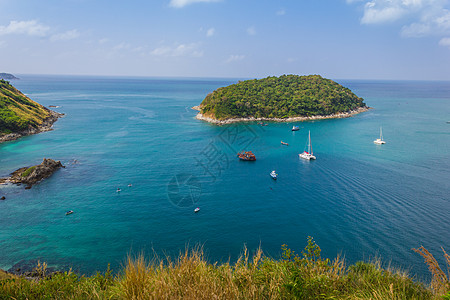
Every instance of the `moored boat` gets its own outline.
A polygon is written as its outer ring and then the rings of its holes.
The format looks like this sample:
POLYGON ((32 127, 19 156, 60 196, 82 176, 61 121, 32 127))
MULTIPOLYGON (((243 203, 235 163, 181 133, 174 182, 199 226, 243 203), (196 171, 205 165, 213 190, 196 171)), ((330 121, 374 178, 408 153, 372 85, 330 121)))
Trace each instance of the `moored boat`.
POLYGON ((277 175, 278 175, 275 171, 274 169, 270 174, 270 175, 275 181, 277 179, 277 175))
POLYGON ((237 154, 237 156, 242 160, 251 161, 255 161, 256 159, 255 155, 250 151, 242 151, 237 154))
POLYGON ((71 210, 69 211, 68 211, 64 214, 69 215, 73 213, 75 213, 71 210))
POLYGON ((194 209, 195 214, 196 213, 200 211, 200 208, 198 207, 194 209))
POLYGON ((375 140, 374 141, 375 144, 379 144, 379 145, 387 143, 383 140, 382 132, 382 128, 380 126, 380 138, 379 138, 375 140))
POLYGON ((288 146, 289 144, 285 142, 281 141, 281 144, 284 145, 288 146))
POLYGON ((299 126, 293 126, 291 130, 294 131, 298 131, 299 130, 299 126))
POLYGON ((311 141, 310 132, 309 130, 308 141, 308 147, 307 151, 303 151, 305 152, 299 154, 299 157, 306 160, 311 160, 311 159, 315 160, 316 158, 313 154, 312 146, 311 141))

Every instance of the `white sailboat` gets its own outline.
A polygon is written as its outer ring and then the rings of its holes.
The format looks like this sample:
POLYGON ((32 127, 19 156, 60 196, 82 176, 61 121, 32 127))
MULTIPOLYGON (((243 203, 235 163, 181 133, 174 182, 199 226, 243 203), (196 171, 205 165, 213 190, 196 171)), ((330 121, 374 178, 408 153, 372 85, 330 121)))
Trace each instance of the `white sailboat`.
POLYGON ((304 151, 304 152, 299 154, 299 157, 303 159, 309 160, 313 159, 314 161, 316 158, 313 154, 312 146, 311 143, 310 132, 309 130, 308 141, 308 151, 304 151))
POLYGON ((380 126, 380 138, 379 138, 375 140, 374 141, 375 144, 379 144, 379 145, 387 143, 383 140, 382 132, 382 128, 380 126))

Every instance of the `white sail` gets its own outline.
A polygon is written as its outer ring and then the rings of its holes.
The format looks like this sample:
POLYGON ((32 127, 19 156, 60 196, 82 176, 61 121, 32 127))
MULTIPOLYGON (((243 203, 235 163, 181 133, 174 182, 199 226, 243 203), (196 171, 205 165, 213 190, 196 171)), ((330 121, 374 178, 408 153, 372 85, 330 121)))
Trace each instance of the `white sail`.
POLYGON ((382 128, 380 125, 380 138, 379 138, 375 140, 374 141, 375 144, 381 144, 379 145, 384 144, 386 143, 383 139, 382 132, 382 128))

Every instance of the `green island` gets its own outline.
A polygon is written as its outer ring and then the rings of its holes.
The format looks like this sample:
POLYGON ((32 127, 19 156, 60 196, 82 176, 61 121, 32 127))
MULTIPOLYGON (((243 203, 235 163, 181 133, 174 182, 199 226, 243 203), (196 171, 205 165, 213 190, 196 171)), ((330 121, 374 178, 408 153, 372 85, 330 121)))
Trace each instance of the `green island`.
POLYGON ((45 131, 51 130, 51 126, 62 114, 51 111, 38 103, 30 99, 4 79, 0 79, 0 142, 12 140, 16 139, 20 137, 45 131))
MULTIPOLYGON (((47 264, 39 262, 33 270, 19 276, 0 270, 0 299, 155 299, 379 299, 433 299, 450 300, 450 275, 443 271, 434 257, 423 247, 413 250, 424 259, 432 274, 430 285, 415 280, 404 271, 390 267, 384 267, 378 258, 368 262, 361 261, 348 266, 343 258, 338 256, 332 260, 321 257, 321 250, 312 237, 308 237, 306 246, 299 255, 285 245, 281 246, 281 257, 276 260, 265 255, 260 248, 250 254, 245 246, 236 263, 208 263, 201 247, 188 248, 177 257, 153 258, 150 262, 142 254, 135 257, 128 256, 123 269, 114 274, 109 267, 104 271, 90 276, 76 274, 70 270, 62 272, 49 272, 47 264)), ((450 268, 450 257, 443 250, 446 262, 450 268)))
POLYGON ((317 119, 347 117, 368 109, 362 98, 358 97, 349 89, 329 79, 324 78, 319 75, 300 76, 296 75, 283 75, 279 77, 271 77, 242 81, 229 86, 220 88, 207 95, 200 105, 192 108, 199 110, 198 119, 216 123, 227 123, 243 121, 260 120, 283 121, 298 121, 312 119, 317 119))

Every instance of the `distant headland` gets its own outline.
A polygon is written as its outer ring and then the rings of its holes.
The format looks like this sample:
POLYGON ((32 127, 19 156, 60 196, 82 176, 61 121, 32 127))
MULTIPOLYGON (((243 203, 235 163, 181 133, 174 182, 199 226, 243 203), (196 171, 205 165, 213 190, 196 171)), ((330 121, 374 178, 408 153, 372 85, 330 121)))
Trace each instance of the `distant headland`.
POLYGON ((64 114, 55 112, 30 99, 14 87, 7 81, 3 79, 0 79, 0 143, 17 139, 21 137, 51 130, 54 122, 64 114))
POLYGON ((0 73, 0 79, 12 80, 13 79, 20 79, 18 78, 12 74, 8 73, 0 73))
POLYGON ((324 78, 319 75, 300 76, 296 75, 284 75, 277 77, 241 81, 236 84, 220 88, 207 95, 200 105, 192 108, 200 111, 195 118, 217 124, 223 124, 235 122, 256 121, 267 121, 286 122, 333 118, 342 118, 351 116, 369 109, 362 99, 354 94, 351 90, 329 79, 324 78))

